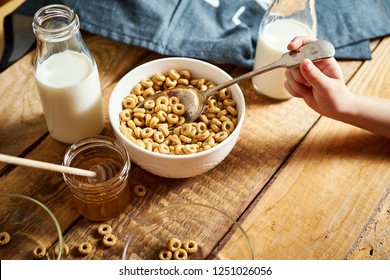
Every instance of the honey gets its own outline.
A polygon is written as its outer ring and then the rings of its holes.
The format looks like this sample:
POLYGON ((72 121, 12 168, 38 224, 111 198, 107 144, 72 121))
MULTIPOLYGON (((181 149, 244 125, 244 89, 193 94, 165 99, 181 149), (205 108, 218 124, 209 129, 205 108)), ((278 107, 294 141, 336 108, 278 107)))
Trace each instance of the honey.
POLYGON ((104 221, 112 218, 123 212, 128 205, 130 200, 130 190, 128 182, 128 177, 130 169, 130 160, 127 151, 117 141, 105 136, 94 136, 82 140, 72 145, 67 151, 64 158, 64 165, 89 170, 96 171, 97 177, 84 177, 67 174, 63 174, 65 181, 69 187, 73 195, 75 204, 80 214, 93 221, 104 221))

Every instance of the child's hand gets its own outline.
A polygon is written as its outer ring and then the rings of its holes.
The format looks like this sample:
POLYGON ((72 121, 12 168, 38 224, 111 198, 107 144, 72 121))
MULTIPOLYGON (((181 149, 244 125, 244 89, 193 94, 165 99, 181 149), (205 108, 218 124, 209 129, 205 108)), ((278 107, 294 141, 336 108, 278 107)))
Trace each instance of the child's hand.
MULTIPOLYGON (((344 110, 346 105, 348 107, 348 101, 352 96, 346 87, 343 77, 341 69, 334 58, 324 60, 313 63, 309 59, 305 59, 301 64, 300 67, 288 69, 286 72, 286 79, 285 86, 292 96, 303 98, 306 103, 313 109, 319 113, 326 116, 333 117, 339 112, 344 110)), ((295 50, 308 42, 316 40, 311 37, 296 37, 289 43, 288 48, 290 50, 295 50)))

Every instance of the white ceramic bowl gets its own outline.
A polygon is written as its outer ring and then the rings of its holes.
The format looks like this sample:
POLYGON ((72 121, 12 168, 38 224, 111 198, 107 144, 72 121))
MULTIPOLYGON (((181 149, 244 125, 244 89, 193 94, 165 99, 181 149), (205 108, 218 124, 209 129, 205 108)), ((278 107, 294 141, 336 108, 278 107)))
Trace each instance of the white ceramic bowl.
POLYGON ((119 115, 122 109, 122 101, 129 93, 133 87, 143 79, 152 77, 157 72, 166 72, 170 69, 185 70, 189 70, 194 78, 204 78, 219 84, 233 78, 221 69, 207 62, 189 58, 174 57, 154 60, 139 66, 127 73, 116 85, 110 97, 108 109, 109 117, 112 126, 116 137, 127 149, 133 162, 153 174, 169 178, 183 178, 192 177, 208 171, 220 163, 230 152, 236 143, 243 124, 245 113, 245 100, 242 92, 237 84, 230 86, 233 98, 237 103, 236 108, 238 112, 238 121, 234 131, 222 142, 211 149, 194 154, 186 155, 166 155, 153 152, 147 150, 139 147, 126 138, 119 130, 120 124, 119 115))

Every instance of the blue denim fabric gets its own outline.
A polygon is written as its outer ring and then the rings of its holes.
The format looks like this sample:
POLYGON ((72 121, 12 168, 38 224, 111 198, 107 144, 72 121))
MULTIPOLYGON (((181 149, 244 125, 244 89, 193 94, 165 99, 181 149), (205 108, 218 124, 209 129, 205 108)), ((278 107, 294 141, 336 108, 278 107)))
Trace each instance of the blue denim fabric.
MULTIPOLYGON (((265 11, 255 0, 112 0, 105 1, 99 0, 63 0, 59 1, 43 0, 29 0, 21 7, 20 12, 32 14, 41 7, 49 3, 63 3, 76 11, 81 19, 81 29, 129 44, 143 47, 162 54, 174 56, 184 56, 225 63, 252 68, 256 45, 259 25, 265 11)), ((318 25, 318 38, 327 39, 336 46, 336 58, 365 59, 370 59, 369 39, 390 35, 390 0, 316 0, 316 6, 318 25)))

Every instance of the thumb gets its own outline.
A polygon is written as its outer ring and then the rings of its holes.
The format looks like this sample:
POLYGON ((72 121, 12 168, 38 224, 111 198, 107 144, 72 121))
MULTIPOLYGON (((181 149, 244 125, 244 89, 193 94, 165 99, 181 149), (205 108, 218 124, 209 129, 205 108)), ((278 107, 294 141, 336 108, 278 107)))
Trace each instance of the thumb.
POLYGON ((316 88, 320 87, 321 88, 326 84, 326 80, 327 76, 320 71, 313 63, 310 59, 304 59, 301 64, 300 67, 301 72, 306 81, 313 87, 316 88))

